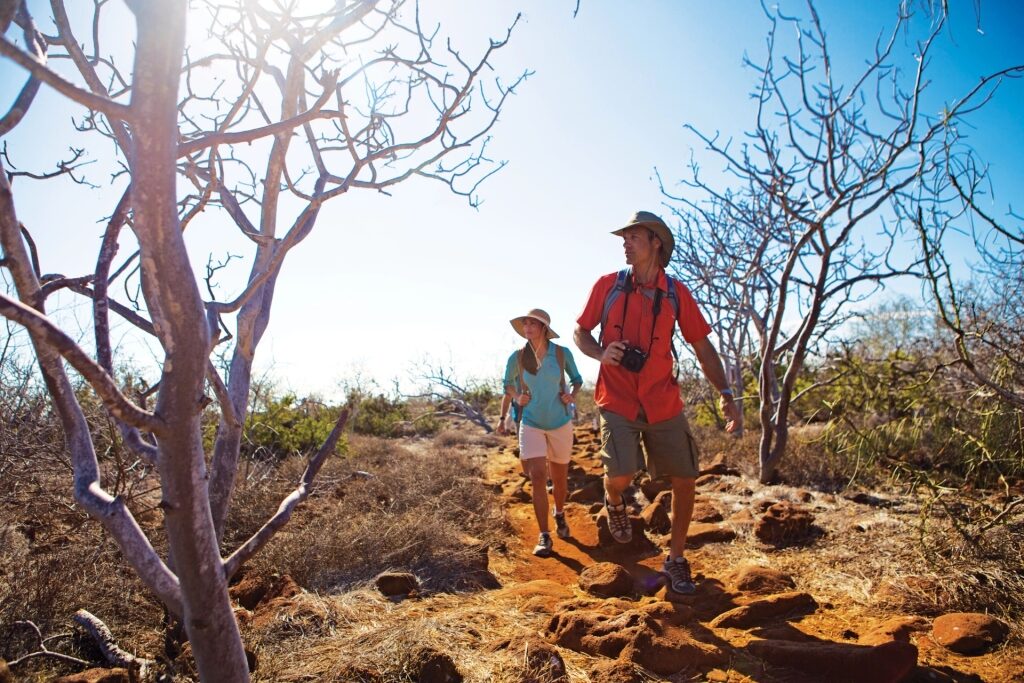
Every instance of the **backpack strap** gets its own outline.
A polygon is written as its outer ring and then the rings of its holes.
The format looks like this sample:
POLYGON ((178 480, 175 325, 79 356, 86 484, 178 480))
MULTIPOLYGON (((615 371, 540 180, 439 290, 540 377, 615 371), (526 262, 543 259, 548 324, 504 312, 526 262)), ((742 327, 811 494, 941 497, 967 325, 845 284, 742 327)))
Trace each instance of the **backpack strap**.
POLYGON ((631 268, 618 271, 615 283, 607 295, 605 301, 601 319, 601 330, 599 342, 603 345, 604 336, 607 326, 608 316, 612 306, 617 299, 625 292, 630 284, 631 268))
MULTIPOLYGON (((565 361, 564 350, 561 346, 551 343, 554 347, 559 368, 559 372, 560 390, 562 394, 567 393, 567 388, 565 380, 565 361)), ((564 403, 563 406, 568 415, 568 406, 564 403)))

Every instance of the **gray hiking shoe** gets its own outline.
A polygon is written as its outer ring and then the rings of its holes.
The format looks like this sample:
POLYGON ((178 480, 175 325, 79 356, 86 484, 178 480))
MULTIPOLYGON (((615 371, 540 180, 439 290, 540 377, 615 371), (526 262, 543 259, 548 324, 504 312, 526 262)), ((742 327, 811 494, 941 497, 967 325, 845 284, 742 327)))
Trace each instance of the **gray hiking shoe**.
POLYGON ((556 533, 560 539, 567 539, 571 537, 571 532, 566 520, 564 511, 554 514, 554 518, 556 526, 556 533))
POLYGON ((690 567, 688 562, 684 557, 680 556, 674 559, 667 557, 664 562, 662 572, 669 580, 671 590, 677 593, 686 595, 693 594, 696 589, 692 580, 690 567))
POLYGON ((552 540, 550 534, 547 532, 541 532, 539 535, 538 541, 533 550, 533 554, 539 557, 547 557, 551 555, 552 549, 552 540))
POLYGON ((632 538, 632 525, 626 510, 626 505, 624 501, 618 505, 613 505, 605 498, 605 508, 607 515, 609 529, 615 541, 625 544, 631 542, 632 538))

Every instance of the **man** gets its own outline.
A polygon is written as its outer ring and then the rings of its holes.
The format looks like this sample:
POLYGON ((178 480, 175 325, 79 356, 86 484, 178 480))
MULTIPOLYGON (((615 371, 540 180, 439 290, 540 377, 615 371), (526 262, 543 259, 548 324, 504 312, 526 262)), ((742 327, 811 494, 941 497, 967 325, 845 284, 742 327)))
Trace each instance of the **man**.
POLYGON ((664 272, 675 246, 669 227, 653 212, 635 212, 626 226, 611 233, 622 237, 626 262, 632 269, 602 276, 592 288, 586 307, 578 319, 574 339, 581 351, 601 363, 594 398, 601 412, 602 458, 605 468, 605 508, 612 537, 621 544, 631 542, 632 528, 622 496, 637 471, 645 466, 652 478, 669 477, 672 490, 670 547, 662 569, 675 592, 689 594, 695 591, 684 549, 694 502, 698 452, 683 412, 683 405, 675 378, 671 344, 676 324, 692 347, 707 379, 720 393, 720 404, 730 432, 736 429, 740 415, 717 351, 708 337, 711 330, 687 288, 664 272), (591 332, 600 323, 601 329, 599 341, 591 332))

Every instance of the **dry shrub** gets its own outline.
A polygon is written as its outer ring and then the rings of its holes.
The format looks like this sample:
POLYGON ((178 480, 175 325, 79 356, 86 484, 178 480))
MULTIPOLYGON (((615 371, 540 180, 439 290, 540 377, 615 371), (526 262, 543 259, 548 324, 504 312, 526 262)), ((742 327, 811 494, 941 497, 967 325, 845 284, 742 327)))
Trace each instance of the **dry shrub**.
POLYGON ((495 448, 503 443, 503 439, 495 434, 482 433, 477 426, 472 426, 472 430, 448 428, 438 434, 433 441, 435 447, 443 449, 448 448, 472 446, 481 446, 487 448, 495 448))
MULTIPOLYGON (((473 587, 479 583, 483 545, 500 537, 503 523, 492 494, 482 485, 475 457, 470 450, 436 447, 417 441, 412 449, 387 439, 355 436, 351 440, 347 456, 328 460, 311 496, 315 502, 298 511, 290 524, 254 559, 253 566, 263 571, 291 574, 300 585, 312 590, 333 591, 366 582, 385 569, 404 569, 416 574, 425 590, 454 590, 473 587)), ((298 478, 304 463, 292 458, 284 463, 270 480, 240 485, 230 522, 234 542, 252 531, 276 506, 298 478)))

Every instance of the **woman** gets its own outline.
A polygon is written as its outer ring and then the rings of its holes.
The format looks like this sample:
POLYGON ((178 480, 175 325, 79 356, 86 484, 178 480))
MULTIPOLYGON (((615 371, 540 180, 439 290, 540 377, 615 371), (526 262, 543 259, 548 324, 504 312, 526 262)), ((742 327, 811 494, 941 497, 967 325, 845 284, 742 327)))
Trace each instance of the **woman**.
POLYGON ((511 320, 511 326, 528 342, 509 357, 505 370, 504 389, 508 401, 503 400, 502 413, 497 430, 501 434, 506 433, 507 405, 512 402, 519 407, 520 415, 519 437, 520 457, 524 473, 531 479, 534 509, 540 532, 534 554, 543 557, 551 555, 552 543, 549 528, 547 491, 545 486, 549 469, 554 501, 553 515, 558 536, 563 539, 571 537, 565 518, 564 505, 567 493, 567 477, 572 448, 573 435, 570 408, 583 383, 570 350, 549 342, 559 336, 550 328, 550 316, 542 309, 534 309, 525 315, 511 320), (568 392, 564 378, 566 373, 569 377, 573 389, 568 392))

